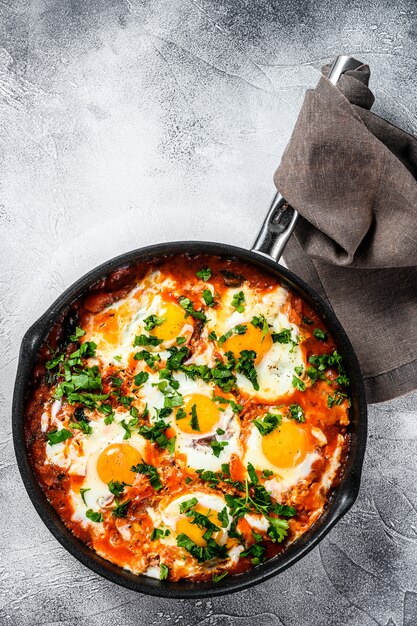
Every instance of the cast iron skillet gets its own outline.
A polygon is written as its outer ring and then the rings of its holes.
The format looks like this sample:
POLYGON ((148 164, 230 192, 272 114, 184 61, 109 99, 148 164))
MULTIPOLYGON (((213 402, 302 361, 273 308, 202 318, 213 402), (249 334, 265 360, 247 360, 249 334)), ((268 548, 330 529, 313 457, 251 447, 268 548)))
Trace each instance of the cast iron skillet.
MULTIPOLYGON (((31 501, 45 524, 60 543, 74 556, 93 571, 124 587, 147 594, 173 598, 194 598, 220 595, 245 589, 282 572, 310 551, 351 507, 358 493, 367 432, 367 409, 363 382, 358 362, 350 342, 330 307, 306 283, 277 262, 298 218, 296 213, 278 193, 273 201, 260 233, 251 251, 225 244, 204 242, 180 242, 157 244, 126 253, 101 265, 87 274, 66 290, 24 336, 21 347, 13 401, 13 439, 19 470, 31 501), (168 582, 134 574, 115 565, 97 555, 67 529, 36 480, 25 445, 24 424, 25 405, 30 392, 32 376, 39 350, 60 314, 94 283, 120 267, 180 253, 218 255, 228 259, 238 259, 266 271, 303 298, 320 316, 335 340, 338 349, 344 357, 345 366, 351 382, 350 390, 352 405, 350 412, 350 427, 351 443, 345 471, 340 484, 333 493, 323 514, 311 528, 282 554, 242 574, 225 578, 217 583, 168 582)), ((344 56, 346 60, 339 73, 352 67, 353 59, 344 56)), ((334 65, 340 64, 340 56, 334 65)))

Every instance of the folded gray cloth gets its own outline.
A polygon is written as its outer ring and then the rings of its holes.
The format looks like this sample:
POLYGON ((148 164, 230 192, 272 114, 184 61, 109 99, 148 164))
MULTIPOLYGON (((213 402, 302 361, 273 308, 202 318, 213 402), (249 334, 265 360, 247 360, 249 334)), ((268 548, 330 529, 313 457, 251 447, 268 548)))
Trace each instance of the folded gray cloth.
POLYGON ((283 255, 287 265, 327 299, 351 339, 362 368, 369 402, 378 402, 406 393, 417 387, 417 139, 369 111, 375 99, 368 88, 370 72, 366 64, 356 70, 345 72, 336 88, 323 75, 315 90, 308 90, 292 136, 274 177, 275 185, 286 199, 302 215, 283 255))

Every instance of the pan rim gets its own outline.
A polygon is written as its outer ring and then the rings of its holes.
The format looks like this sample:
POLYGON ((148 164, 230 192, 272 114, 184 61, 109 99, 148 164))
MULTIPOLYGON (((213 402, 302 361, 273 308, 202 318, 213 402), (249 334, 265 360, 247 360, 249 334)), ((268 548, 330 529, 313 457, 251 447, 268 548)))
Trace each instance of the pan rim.
POLYGON ((18 466, 24 486, 35 509, 51 533, 68 552, 89 569, 118 585, 144 594, 175 599, 212 597, 240 591, 266 580, 282 572, 304 556, 318 544, 353 504, 358 494, 367 434, 367 409, 363 379, 354 350, 345 332, 328 304, 307 284, 291 271, 265 256, 254 251, 225 243, 198 241, 193 240, 158 243, 126 252, 108 260, 89 271, 67 288, 30 327, 23 337, 19 358, 13 397, 12 422, 14 448, 18 466), (349 452, 345 474, 331 496, 325 510, 314 525, 301 537, 287 548, 284 553, 242 574, 224 578, 218 583, 165 582, 129 572, 99 556, 76 537, 63 523, 38 483, 28 457, 24 436, 25 404, 37 351, 56 317, 91 285, 118 267, 128 264, 181 253, 186 254, 212 254, 230 258, 234 257, 261 268, 281 278, 310 302, 332 332, 344 355, 354 391, 355 410, 358 415, 355 445, 349 452))

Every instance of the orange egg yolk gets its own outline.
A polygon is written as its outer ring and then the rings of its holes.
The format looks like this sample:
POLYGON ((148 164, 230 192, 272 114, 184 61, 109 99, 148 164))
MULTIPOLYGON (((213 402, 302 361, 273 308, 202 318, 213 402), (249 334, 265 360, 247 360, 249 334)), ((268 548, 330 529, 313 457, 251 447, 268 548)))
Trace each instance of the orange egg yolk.
MULTIPOLYGON (((202 538, 207 529, 203 528, 199 528, 196 524, 192 524, 193 517, 183 517, 180 518, 176 525, 176 533, 179 534, 184 533, 197 545, 201 547, 206 546, 206 540, 202 538)), ((210 521, 220 527, 220 523, 217 518, 217 512, 209 509, 197 503, 193 510, 204 515, 208 516, 210 521)), ((217 532, 212 535, 213 540, 218 536, 219 532, 217 532)))
POLYGON ((242 350, 252 350, 256 352, 255 363, 259 363, 265 355, 271 348, 273 344, 271 336, 268 331, 264 336, 261 328, 255 328, 250 322, 246 323, 247 329, 244 334, 234 334, 224 342, 223 347, 224 352, 231 351, 236 358, 238 358, 242 350))
POLYGON ((161 340, 169 341, 181 335, 181 332, 185 324, 192 323, 191 321, 185 320, 185 312, 180 306, 172 302, 165 304, 164 309, 159 315, 160 317, 164 319, 164 322, 158 326, 155 326, 149 333, 161 340))
POLYGON ((304 428, 293 421, 284 422, 269 434, 262 438, 262 447, 265 457, 275 466, 279 468, 291 468, 301 463, 307 455, 308 449, 308 437, 304 428))
POLYGON ((131 485, 136 475, 131 471, 131 467, 141 462, 141 456, 137 449, 131 445, 126 443, 116 443, 110 445, 103 450, 100 455, 97 462, 97 470, 99 478, 106 484, 112 481, 124 482, 131 485))
MULTIPOLYGON (((203 434, 212 431, 214 427, 220 418, 220 412, 218 407, 211 398, 200 394, 194 394, 184 397, 185 403, 182 409, 187 415, 181 419, 175 421, 178 429, 185 433, 194 434, 203 434), (192 423, 193 409, 194 405, 197 418, 198 429, 193 427, 192 423)), ((180 409, 177 409, 176 416, 177 416, 180 409)))

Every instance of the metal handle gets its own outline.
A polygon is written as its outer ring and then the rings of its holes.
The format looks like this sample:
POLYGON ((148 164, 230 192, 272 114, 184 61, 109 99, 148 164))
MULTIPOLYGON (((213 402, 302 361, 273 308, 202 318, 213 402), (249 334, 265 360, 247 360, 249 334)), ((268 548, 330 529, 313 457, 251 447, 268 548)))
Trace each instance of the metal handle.
MULTIPOLYGON (((266 217, 259 233, 253 245, 252 250, 275 261, 279 260, 292 233, 297 223, 299 215, 297 210, 290 206, 278 191, 273 199, 266 217)), ((348 55, 339 55, 335 60, 332 65, 329 72, 328 79, 332 84, 336 86, 341 75, 349 70, 354 70, 363 65, 363 63, 348 55)))

